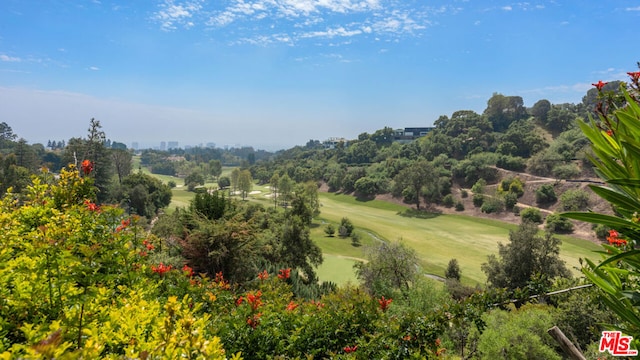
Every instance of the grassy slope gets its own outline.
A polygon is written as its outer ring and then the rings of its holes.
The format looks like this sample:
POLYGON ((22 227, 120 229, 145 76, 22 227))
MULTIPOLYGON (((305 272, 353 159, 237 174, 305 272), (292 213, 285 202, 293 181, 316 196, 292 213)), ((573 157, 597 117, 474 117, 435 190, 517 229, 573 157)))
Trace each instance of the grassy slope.
MULTIPOLYGON (((407 208, 396 204, 379 201, 362 202, 351 196, 321 193, 321 215, 314 222, 310 235, 322 249, 325 256, 325 263, 317 270, 321 280, 330 280, 340 284, 355 280, 353 265, 357 259, 364 259, 364 247, 382 239, 392 241, 401 240, 416 250, 426 272, 443 275, 448 262, 452 258, 458 259, 464 280, 467 284, 484 283, 485 277, 479 268, 489 254, 497 252, 497 242, 508 243, 508 231, 516 226, 497 221, 456 215, 441 215, 428 218, 419 218, 402 216, 407 208), (353 246, 350 240, 336 237, 327 237, 324 233, 324 226, 330 222, 337 226, 342 217, 348 217, 361 234, 361 247, 353 246)), ((590 242, 569 237, 561 237, 563 241, 561 256, 570 267, 579 267, 578 259, 582 257, 597 258, 593 251, 601 248, 590 242)), ((179 207, 186 207, 193 195, 181 186, 173 189, 173 197, 170 210, 179 207)), ((273 203, 263 196, 269 192, 268 187, 254 186, 254 191, 261 192, 251 196, 252 200, 258 201, 269 207, 273 203)), ((181 178, 152 174, 167 184, 170 179, 180 186, 184 182, 181 178)), ((134 169, 138 168, 138 164, 134 157, 134 169)), ((224 168, 223 175, 232 170, 224 168)), ((208 183, 204 186, 213 187, 214 183, 208 183)), ((148 173, 148 169, 142 168, 143 172, 148 173)))
MULTIPOLYGON (((401 240, 415 249, 422 260, 424 269, 431 274, 443 275, 449 259, 455 258, 459 261, 464 281, 468 283, 484 283, 485 277, 481 270, 481 264, 485 262, 488 255, 497 252, 499 242, 508 243, 508 231, 516 226, 496 221, 456 215, 441 215, 424 219, 401 216, 406 208, 400 206, 376 201, 360 202, 349 196, 330 194, 321 194, 322 210, 321 217, 328 221, 337 222, 346 215, 357 228, 375 232, 379 237, 389 240, 401 240)), ((564 236, 561 251, 561 256, 571 268, 579 266, 579 258, 589 257, 595 258, 593 251, 601 248, 590 242, 564 236)))

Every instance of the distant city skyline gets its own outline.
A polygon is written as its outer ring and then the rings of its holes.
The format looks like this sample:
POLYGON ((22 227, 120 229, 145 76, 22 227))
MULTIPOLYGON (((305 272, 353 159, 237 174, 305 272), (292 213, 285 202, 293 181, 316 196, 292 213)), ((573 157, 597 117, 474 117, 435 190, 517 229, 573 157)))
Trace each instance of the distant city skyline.
POLYGON ((436 0, 432 1, 362 0, 154 0, 135 2, 121 0, 49 1, 3 0, 0 9, 0 120, 10 124, 15 133, 32 143, 85 136, 91 117, 100 121, 108 138, 128 145, 135 141, 141 145, 173 140, 185 145, 211 142, 274 150, 305 144, 308 140, 335 137, 356 138, 361 132, 371 132, 384 127, 431 126, 438 117, 461 109, 482 112, 493 93, 522 97, 527 107, 544 98, 554 103, 578 103, 594 82, 626 79, 626 71, 637 71, 640 49, 636 46, 640 9, 640 0, 582 1, 436 0))

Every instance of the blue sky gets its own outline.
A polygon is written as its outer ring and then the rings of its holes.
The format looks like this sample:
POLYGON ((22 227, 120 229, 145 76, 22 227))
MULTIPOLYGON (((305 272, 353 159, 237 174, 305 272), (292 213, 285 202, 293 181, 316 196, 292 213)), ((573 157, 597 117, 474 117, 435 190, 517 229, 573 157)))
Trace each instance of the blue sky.
POLYGON ((579 102, 592 83, 601 80, 626 80, 626 71, 637 71, 640 49, 637 44, 640 19, 640 1, 531 1, 295 0, 156 0, 137 1, 1 0, 0 5, 0 122, 7 122, 19 136, 33 143, 85 135, 91 117, 100 120, 108 138, 129 144, 156 145, 161 141, 179 141, 181 145, 214 142, 219 146, 247 145, 272 150, 303 144, 310 139, 349 138, 385 127, 430 126, 439 116, 466 109, 482 112, 493 92, 522 96, 527 107, 544 98, 554 103, 579 102))

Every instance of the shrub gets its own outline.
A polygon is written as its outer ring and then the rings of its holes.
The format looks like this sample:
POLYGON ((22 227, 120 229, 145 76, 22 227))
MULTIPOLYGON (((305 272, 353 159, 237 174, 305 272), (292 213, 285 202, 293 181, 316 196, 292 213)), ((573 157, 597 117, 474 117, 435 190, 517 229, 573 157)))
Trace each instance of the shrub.
POLYGON ((543 222, 542 216, 540 211, 538 208, 530 207, 528 208, 522 209, 520 212, 521 221, 523 222, 527 221, 539 224, 543 222))
POLYGON ((169 180, 167 184, 170 188, 175 188, 177 185, 175 181, 171 180, 169 180))
POLYGON ((446 195, 445 195, 442 201, 442 204, 447 207, 449 207, 449 208, 454 206, 455 202, 454 198, 452 194, 448 194, 446 195))
POLYGON ((445 285, 447 290, 451 297, 455 300, 461 300, 466 298, 470 296, 475 293, 477 289, 464 285, 460 281, 453 279, 445 279, 445 285))
POLYGON ((468 196, 468 191, 466 189, 462 189, 460 194, 461 198, 467 198, 468 196))
POLYGON ((503 169, 514 171, 524 171, 526 167, 526 160, 521 157, 506 155, 501 155, 496 162, 496 166, 503 169))
POLYGON ((481 207, 481 211, 488 214, 493 213, 499 213, 503 211, 504 209, 504 202, 498 197, 490 197, 486 199, 485 200, 481 207))
POLYGON ((476 207, 480 207, 483 205, 485 198, 484 200, 484 195, 483 195, 480 193, 475 193, 472 198, 473 200, 473 205, 476 207))
POLYGON ((560 207, 562 211, 575 211, 586 210, 589 205, 589 199, 588 195, 585 191, 578 189, 571 189, 563 193, 560 197, 560 207))
POLYGON ((229 177, 225 176, 219 177, 218 184, 219 188, 224 189, 230 186, 231 182, 229 177))
POLYGON ((517 194, 509 192, 504 195, 504 200, 505 208, 508 210, 512 210, 517 203, 518 202, 517 198, 517 194))
POLYGON ((324 231, 327 236, 332 237, 334 236, 335 232, 336 231, 334 226, 332 224, 328 224, 325 228, 324 231))
POLYGON ((517 177, 508 177, 510 178, 503 179, 500 183, 498 187, 498 193, 514 193, 518 198, 524 194, 524 183, 517 177))
POLYGON ((544 184, 537 188, 535 192, 536 199, 536 203, 540 205, 551 204, 557 201, 557 196, 554 189, 554 186, 550 184, 544 184))
POLYGON ((558 214, 552 214, 547 216, 546 220, 545 229, 549 231, 560 233, 569 233, 573 231, 573 224, 569 219, 562 217, 558 214))
POLYGON ((341 223, 338 230, 339 236, 344 237, 349 237, 353 233, 354 227, 350 220, 348 218, 344 217, 343 219, 342 217, 341 223))
POLYGON ((471 191, 475 194, 482 194, 484 193, 484 189, 487 183, 486 180, 485 180, 481 178, 472 186, 471 191))
POLYGON ((457 202, 455 205, 455 210, 458 211, 464 211, 465 209, 464 204, 461 202, 457 202))
POLYGON ((602 240, 604 241, 609 234, 609 232, 611 229, 610 227, 603 224, 593 224, 592 228, 596 235, 598 239, 602 240))
POLYGON ((477 347, 479 358, 488 359, 495 359, 499 358, 512 359, 562 359, 554 350, 555 343, 546 331, 554 324, 554 315, 551 307, 527 305, 517 310, 507 311, 495 309, 484 316, 486 320, 486 328, 479 337, 477 347))
POLYGON ((458 281, 460 280, 461 276, 460 268, 457 259, 456 260, 455 258, 450 260, 447 267, 445 271, 445 278, 450 279, 454 279, 458 281))
POLYGON ((351 242, 352 246, 357 247, 359 247, 361 244, 360 238, 360 234, 354 231, 351 235, 351 242))
POLYGON ((552 168, 552 174, 555 178, 560 179, 569 179, 574 178, 580 175, 580 169, 577 165, 573 164, 564 164, 562 165, 558 165, 552 168))

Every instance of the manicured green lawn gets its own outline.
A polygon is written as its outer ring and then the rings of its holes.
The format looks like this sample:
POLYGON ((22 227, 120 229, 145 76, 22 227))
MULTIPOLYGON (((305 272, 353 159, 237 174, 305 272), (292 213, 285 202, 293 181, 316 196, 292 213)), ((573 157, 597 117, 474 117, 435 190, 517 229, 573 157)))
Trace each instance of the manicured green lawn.
POLYGON ((320 281, 330 281, 335 283, 340 286, 348 283, 357 284, 357 281, 353 267, 357 260, 336 255, 328 254, 324 253, 323 256, 324 260, 322 265, 317 268, 317 273, 320 281))
MULTIPOLYGON (((460 266, 464 282, 472 284, 485 282, 486 278, 481 269, 481 264, 487 261, 487 255, 497 253, 499 242, 507 243, 509 230, 517 227, 502 222, 457 215, 439 215, 428 218, 421 218, 402 216, 405 208, 398 205, 383 203, 379 201, 359 202, 348 196, 323 193, 320 194, 322 218, 326 221, 339 222, 342 217, 348 217, 357 229, 364 229, 376 233, 379 237, 391 241, 402 241, 414 249, 422 260, 422 266, 427 272, 442 276, 450 259, 456 258, 460 266)), ((598 250, 599 246, 587 241, 575 239, 565 239, 561 248, 561 256, 570 268, 579 267, 579 258, 589 257, 594 258, 593 250, 598 250)))
MULTIPOLYGON (((383 201, 361 201, 351 196, 327 193, 320 193, 321 215, 315 220, 311 230, 311 237, 321 248, 325 257, 325 262, 318 270, 320 279, 340 283, 348 281, 356 282, 353 265, 356 259, 365 259, 364 249, 377 241, 402 241, 416 250, 421 260, 423 269, 428 273, 442 276, 450 259, 456 258, 460 266, 463 282, 470 284, 484 284, 486 278, 480 267, 489 254, 497 254, 498 242, 507 243, 509 230, 513 230, 517 226, 497 221, 458 215, 431 215, 416 217, 403 206, 383 201), (328 237, 323 231, 328 223, 332 223, 336 229, 343 216, 349 218, 360 235, 361 246, 353 246, 350 239, 344 239, 337 237, 328 237)), ((598 259, 594 251, 601 250, 599 246, 590 242, 566 236, 561 236, 563 243, 560 256, 575 273, 579 273, 579 258, 598 259)), ((181 178, 153 174, 165 183, 172 180, 180 186, 173 189, 173 198, 169 210, 188 206, 194 193, 186 191, 181 178)), ((266 206, 274 205, 269 197, 270 191, 267 186, 254 185, 250 200, 262 203, 266 206)), ((231 172, 231 168, 224 168, 223 174, 231 172)), ((211 183, 204 186, 213 187, 217 185, 211 183)))

